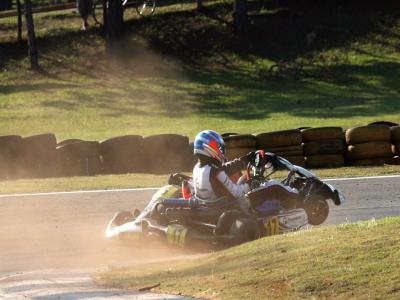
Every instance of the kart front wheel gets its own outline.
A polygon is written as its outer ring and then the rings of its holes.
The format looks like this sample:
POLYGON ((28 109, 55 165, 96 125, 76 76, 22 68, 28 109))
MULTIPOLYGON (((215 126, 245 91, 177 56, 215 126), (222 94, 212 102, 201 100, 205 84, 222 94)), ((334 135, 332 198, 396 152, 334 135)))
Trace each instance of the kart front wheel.
POLYGON ((308 223, 315 226, 322 224, 327 218, 329 214, 329 206, 326 200, 321 198, 319 199, 311 200, 306 203, 304 207, 306 211, 308 218, 308 223))

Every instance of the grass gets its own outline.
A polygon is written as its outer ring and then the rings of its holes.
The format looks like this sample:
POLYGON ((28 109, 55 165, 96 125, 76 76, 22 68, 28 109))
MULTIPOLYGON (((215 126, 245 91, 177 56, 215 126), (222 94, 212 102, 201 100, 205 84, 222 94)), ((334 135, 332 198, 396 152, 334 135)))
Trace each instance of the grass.
POLYGON ((191 296, 203 299, 369 299, 398 299, 400 295, 400 280, 398 271, 400 267, 400 239, 398 233, 400 226, 400 217, 333 226, 330 226, 278 236, 268 237, 192 261, 186 261, 147 265, 142 267, 118 269, 99 274, 97 280, 115 287, 136 289, 160 284, 153 291, 191 296))
POLYGON ((127 10, 126 17, 127 23, 125 37, 117 55, 111 57, 104 54, 104 41, 95 27, 88 32, 80 32, 80 19, 74 10, 61 11, 35 15, 41 72, 27 71, 26 48, 16 43, 16 18, 0 18, 0 135, 13 134, 28 135, 43 132, 54 132, 59 139, 74 138, 97 140, 125 134, 179 133, 193 137, 200 129, 211 128, 221 132, 251 133, 308 126, 340 125, 350 127, 384 119, 400 123, 399 43, 400 23, 396 15, 399 11, 399 6, 379 5, 378 14, 376 7, 365 5, 359 10, 352 3, 341 7, 307 6, 298 1, 290 3, 272 1, 250 2, 251 31, 245 44, 232 34, 231 4, 225 0, 207 2, 206 14, 195 14, 195 3, 184 3, 160 7, 151 18, 138 18, 134 10, 127 10))
MULTIPOLYGON (((101 175, 89 177, 71 177, 59 178, 37 179, 24 179, 9 181, 0 181, 0 188, 1 194, 25 193, 66 191, 83 190, 111 189, 150 187, 159 187, 165 185, 168 179, 168 175, 136 174, 124 174, 122 175, 101 175)), ((383 167, 348 167, 336 169, 326 169, 312 170, 315 174, 322 178, 362 176, 391 175, 396 175, 400 174, 400 167, 387 165, 383 167)), ((283 178, 286 172, 280 172, 273 176, 275 178, 283 178)))

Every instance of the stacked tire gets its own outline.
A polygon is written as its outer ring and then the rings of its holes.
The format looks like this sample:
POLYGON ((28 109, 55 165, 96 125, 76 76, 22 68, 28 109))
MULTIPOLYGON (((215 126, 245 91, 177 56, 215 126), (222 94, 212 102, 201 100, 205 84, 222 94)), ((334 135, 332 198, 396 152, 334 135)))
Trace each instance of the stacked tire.
POLYGON ((100 156, 100 144, 96 141, 85 141, 77 139, 72 139, 66 140, 58 144, 56 149, 58 160, 58 168, 57 176, 84 176, 95 175, 101 173, 102 167, 100 156))
POLYGON ((187 171, 191 168, 193 160, 193 153, 190 148, 188 137, 176 134, 161 134, 145 137, 144 140, 144 147, 145 151, 144 156, 144 164, 143 170, 147 173, 164 174, 174 172, 187 171))
POLYGON ((394 163, 398 165, 400 165, 400 126, 394 126, 392 127, 391 128, 391 141, 393 146, 392 147, 392 152, 393 152, 395 156, 394 159, 394 163))
POLYGON ((345 164, 345 156, 346 146, 344 132, 341 127, 321 127, 317 128, 309 128, 301 130, 303 143, 302 147, 306 162, 307 167, 312 168, 322 168, 343 167, 345 164))
POLYGON ((257 148, 265 151, 274 153, 287 159, 292 163, 299 166, 305 166, 305 162, 303 154, 302 145, 302 136, 301 131, 297 129, 287 130, 271 132, 256 134, 257 144, 257 148))
POLYGON ((144 140, 142 136, 138 135, 124 135, 104 140, 100 142, 100 152, 102 163, 102 172, 106 174, 120 174, 134 172, 142 172, 145 167, 144 155, 145 151, 144 140))
POLYGON ((391 164, 394 162, 393 155, 393 147, 391 143, 391 129, 387 126, 376 125, 374 126, 364 126, 352 128, 346 131, 346 141, 348 146, 347 151, 347 158, 350 165, 358 166, 377 165, 391 164))
POLYGON ((21 177, 23 170, 23 166, 21 163, 21 153, 23 146, 22 137, 17 135, 8 135, 6 136, 0 136, 0 179, 12 179, 16 178, 21 177))
POLYGON ((56 148, 57 144, 55 135, 51 133, 45 133, 22 138, 22 148, 20 152, 21 172, 21 177, 51 177, 55 176, 59 167, 58 164, 58 160, 56 148))
POLYGON ((248 134, 237 134, 235 135, 231 135, 223 137, 225 143, 226 151, 226 155, 229 160, 235 159, 245 155, 250 152, 256 150, 257 145, 257 141, 255 136, 248 134))

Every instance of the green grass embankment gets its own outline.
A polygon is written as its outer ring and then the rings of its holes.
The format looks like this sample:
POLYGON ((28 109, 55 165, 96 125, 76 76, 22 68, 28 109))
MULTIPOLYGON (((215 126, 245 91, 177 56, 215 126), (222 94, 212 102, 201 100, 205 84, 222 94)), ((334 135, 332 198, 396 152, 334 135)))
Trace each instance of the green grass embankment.
POLYGON ((147 265, 140 268, 114 270, 98 275, 98 281, 115 287, 136 289, 160 284, 153 291, 191 296, 206 299, 377 299, 398 299, 400 295, 400 237, 398 233, 400 228, 400 217, 319 228, 265 238, 230 249, 212 254, 208 257, 196 260, 147 265))

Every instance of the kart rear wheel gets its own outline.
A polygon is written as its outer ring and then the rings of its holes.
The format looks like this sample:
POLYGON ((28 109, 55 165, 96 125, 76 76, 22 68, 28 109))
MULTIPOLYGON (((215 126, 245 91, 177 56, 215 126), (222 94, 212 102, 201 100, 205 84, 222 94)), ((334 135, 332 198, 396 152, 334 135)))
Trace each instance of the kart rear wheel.
POLYGON ((235 220, 239 218, 242 214, 240 211, 236 210, 229 210, 223 213, 222 213, 218 220, 217 225, 216 223, 215 235, 228 235, 231 227, 235 220))
POLYGON ((315 226, 322 224, 327 218, 329 214, 329 206, 326 200, 322 198, 321 198, 313 200, 314 199, 312 199, 307 202, 304 207, 306 211, 308 218, 308 223, 315 226))
POLYGON ((234 238, 236 246, 237 245, 254 240, 258 239, 260 236, 260 230, 258 225, 257 222, 251 219, 245 218, 239 218, 235 220, 231 226, 230 231, 230 236, 231 234, 234 238))
POLYGON ((113 222, 114 225, 119 226, 131 221, 132 221, 135 219, 132 213, 128 211, 119 211, 114 215, 113 222))

